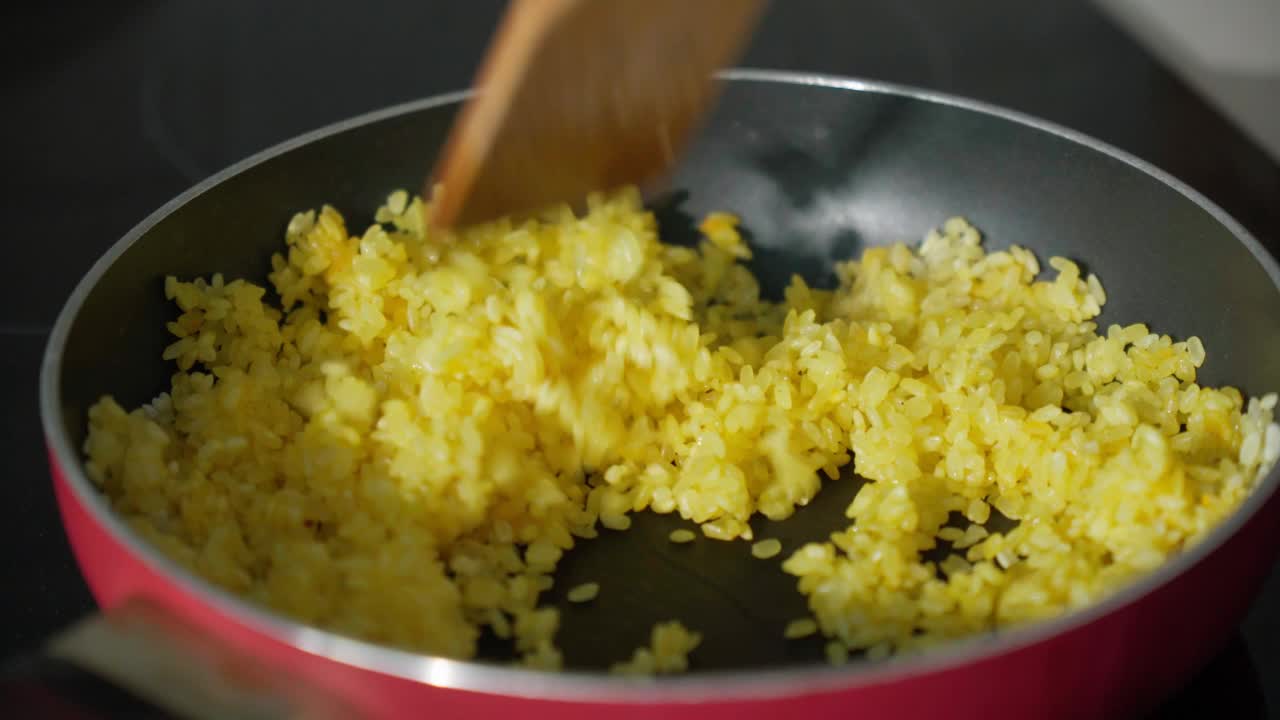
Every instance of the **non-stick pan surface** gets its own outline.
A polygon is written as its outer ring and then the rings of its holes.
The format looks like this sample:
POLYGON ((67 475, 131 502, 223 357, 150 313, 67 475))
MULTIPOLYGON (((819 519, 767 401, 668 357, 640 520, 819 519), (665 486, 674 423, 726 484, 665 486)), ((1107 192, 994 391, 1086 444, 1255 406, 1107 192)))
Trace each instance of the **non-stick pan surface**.
MULTIPOLYGON (((1141 706, 1196 667, 1239 620, 1274 555, 1275 532, 1274 472, 1240 513, 1193 551, 1099 606, 1054 622, 976 640, 877 667, 825 668, 820 638, 784 642, 782 626, 807 612, 802 598, 776 561, 753 560, 747 543, 668 543, 668 531, 686 525, 675 516, 637 515, 631 530, 584 542, 564 558, 546 602, 560 602, 567 587, 593 580, 607 588, 593 604, 564 608, 559 636, 569 668, 588 672, 554 677, 478 663, 432 661, 331 636, 250 607, 178 569, 128 532, 86 481, 80 459, 88 406, 108 392, 128 406, 146 401, 167 386, 163 325, 173 314, 161 291, 164 275, 246 277, 262 282, 292 212, 329 203, 346 212, 352 229, 362 228, 391 189, 416 188, 440 145, 462 95, 390 109, 304 137, 232 167, 157 212, 111 250, 77 289, 52 334, 41 385, 45 426, 55 466, 66 478, 61 494, 69 524, 90 523, 93 533, 69 528, 90 584, 108 607, 140 590, 129 578, 142 567, 221 618, 278 641, 398 678, 485 693, 624 703, 672 698, 733 701, 823 691, 853 693, 867 685, 903 685, 971 666, 991 668, 995 658, 1016 657, 1048 688, 1050 669, 1036 647, 1055 642, 1064 661, 1085 652, 1062 639, 1094 634, 1101 667, 1147 658, 1153 663, 1127 699, 1073 690, 1083 674, 1054 697, 1077 697, 1095 711, 1141 706), (694 676, 637 688, 591 673, 642 645, 653 622, 677 618, 706 637, 693 656, 694 676), (105 553, 85 551, 89 537, 110 539, 129 562, 105 568, 105 553), (1197 583, 1215 586, 1187 594, 1193 565, 1197 583), (1117 642, 1117 626, 1133 631, 1129 642, 1117 642)), ((870 246, 917 239, 952 215, 963 214, 985 234, 989 248, 1020 244, 1041 255, 1067 255, 1102 277, 1110 298, 1100 322, 1142 322, 1176 336, 1199 335, 1210 352, 1201 381, 1232 384, 1251 394, 1280 389, 1280 300, 1275 263, 1243 229, 1196 193, 1133 158, 1062 129, 976 103, 854 81, 742 71, 731 74, 719 107, 666 190, 650 200, 668 242, 690 242, 698 216, 715 209, 738 212, 756 253, 751 265, 768 293, 778 294, 793 272, 820 286, 833 284, 832 265, 870 246)), ((782 523, 756 519, 756 536, 780 538, 784 554, 847 524, 842 513, 861 482, 851 473, 826 485, 813 502, 782 523)), ((491 639, 481 644, 486 659, 503 660, 506 649, 491 639)))

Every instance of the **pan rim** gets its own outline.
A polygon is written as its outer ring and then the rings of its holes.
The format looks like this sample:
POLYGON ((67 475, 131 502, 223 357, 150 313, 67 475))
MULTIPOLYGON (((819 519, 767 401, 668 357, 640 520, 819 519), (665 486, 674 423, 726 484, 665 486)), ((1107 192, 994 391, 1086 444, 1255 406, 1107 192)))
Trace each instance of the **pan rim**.
MULTIPOLYGON (((1153 572, 1092 605, 1055 618, 1006 631, 952 641, 925 652, 872 663, 855 662, 839 668, 822 665, 695 673, 690 675, 636 680, 580 671, 548 673, 420 654, 367 642, 301 623, 218 588, 175 562, 130 530, 88 479, 80 455, 64 428, 60 386, 63 349, 83 302, 111 265, 150 229, 196 197, 244 171, 320 139, 397 116, 461 102, 472 94, 465 90, 394 105, 313 130, 259 152, 208 177, 160 207, 109 247, 78 283, 57 316, 42 358, 39 386, 42 429, 55 465, 76 501, 92 519, 146 567, 225 618, 277 642, 332 661, 441 688, 541 700, 643 704, 747 701, 853 689, 891 683, 995 659, 1080 629, 1126 607, 1161 588, 1215 552, 1272 500, 1280 483, 1280 467, 1273 468, 1241 506, 1192 549, 1173 558, 1153 572)), ((1249 231, 1208 198, 1149 162, 1085 134, 1016 110, 959 96, 897 84, 825 74, 739 68, 718 74, 729 82, 812 86, 901 97, 980 113, 1043 131, 1119 160, 1183 195, 1209 214, 1247 248, 1280 294, 1280 265, 1249 231)))

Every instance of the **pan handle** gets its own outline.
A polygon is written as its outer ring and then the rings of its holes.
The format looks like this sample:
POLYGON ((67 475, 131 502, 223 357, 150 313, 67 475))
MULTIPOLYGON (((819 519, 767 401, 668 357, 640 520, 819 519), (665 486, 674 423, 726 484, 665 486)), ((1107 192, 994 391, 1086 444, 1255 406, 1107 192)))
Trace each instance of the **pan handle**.
POLYGON ((10 659, 0 670, 0 691, 5 709, 21 717, 130 718, 161 718, 273 720, 297 717, 355 717, 328 693, 319 693, 299 680, 232 649, 145 601, 136 600, 83 619, 47 641, 41 653, 10 659))
POLYGON ((78 720, 106 720, 116 718, 132 718, 147 720, 173 717, 170 712, 149 702, 76 664, 45 654, 35 653, 8 658, 0 668, 0 704, 16 717, 41 718, 74 718, 78 720))

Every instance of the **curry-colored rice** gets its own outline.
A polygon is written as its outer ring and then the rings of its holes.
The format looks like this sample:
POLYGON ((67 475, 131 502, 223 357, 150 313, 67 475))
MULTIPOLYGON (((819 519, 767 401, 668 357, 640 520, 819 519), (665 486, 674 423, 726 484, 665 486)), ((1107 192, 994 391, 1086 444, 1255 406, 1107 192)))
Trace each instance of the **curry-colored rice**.
MULTIPOLYGON (((782 566, 799 581, 834 663, 861 649, 873 656, 1050 616, 1093 602, 1195 542, 1239 505, 1280 453, 1274 394, 1246 401, 1238 391, 1195 384, 1207 351, 1196 337, 1180 343, 1135 324, 1098 331, 1093 321, 1106 299, 1101 284, 1066 260, 1054 257, 1049 281, 1026 249, 985 253, 974 227, 952 218, 918 246, 877 247, 838 267, 840 288, 824 292, 794 280, 781 303, 766 302, 742 261, 751 257, 730 214, 709 215, 699 249, 663 245, 636 191, 593 197, 583 217, 562 209, 523 224, 501 221, 468 230, 446 244, 423 228, 420 200, 394 192, 370 228, 354 236, 333 207, 294 216, 269 278, 279 300, 245 280, 169 278, 164 292, 180 309, 165 356, 177 365, 170 392, 129 413, 108 396, 91 408, 87 468, 123 516, 164 551, 219 585, 302 621, 383 643, 460 658, 473 657, 481 628, 508 639, 530 667, 558 668, 557 609, 538 605, 561 555, 602 526, 625 530, 633 512, 680 513, 713 539, 750 539, 753 514, 781 520, 812 499, 852 458, 865 483, 848 509, 849 529, 795 551, 782 566), (1019 523, 1003 534, 984 528, 996 511, 1019 523), (937 565, 920 557, 942 540, 952 551, 937 565)), ((652 645, 616 668, 631 672, 681 671, 700 637, 676 623, 655 627, 652 645)))
POLYGON ((688 669, 688 656, 701 642, 701 635, 696 632, 691 632, 678 621, 659 622, 652 628, 650 645, 636 649, 628 661, 617 663, 610 668, 611 672, 628 675, 670 674, 683 672, 688 669))

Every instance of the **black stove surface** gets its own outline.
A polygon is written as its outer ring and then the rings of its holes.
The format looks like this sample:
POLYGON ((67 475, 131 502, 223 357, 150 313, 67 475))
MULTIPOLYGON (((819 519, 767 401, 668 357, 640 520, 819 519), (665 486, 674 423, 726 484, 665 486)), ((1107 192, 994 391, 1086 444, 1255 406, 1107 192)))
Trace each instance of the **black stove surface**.
MULTIPOLYGON (((467 86, 503 3, 496 0, 343 3, 336 0, 224 0, 220 2, 118 0, 108 3, 53 3, 8 10, 1 91, 9 141, 3 192, 10 256, 0 267, 0 400, 6 408, 0 505, 10 512, 0 531, 0 571, 5 590, 0 625, 0 657, 28 648, 93 607, 63 535, 48 480, 37 414, 36 378, 47 331, 74 283, 107 247, 147 214, 195 182, 246 155, 301 132, 365 111, 467 86)), ((854 75, 967 95, 1038 115, 1117 145, 1174 174, 1222 205, 1274 252, 1280 249, 1280 167, 1091 6, 1078 1, 956 3, 948 0, 775 0, 742 65, 854 75)), ((1223 653, 1158 712, 1158 717, 1280 718, 1280 572, 1275 572, 1247 621, 1223 653)))

